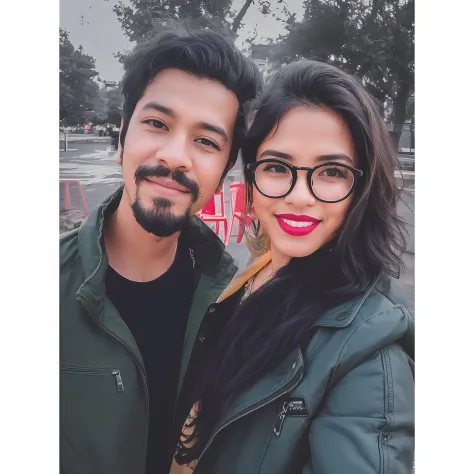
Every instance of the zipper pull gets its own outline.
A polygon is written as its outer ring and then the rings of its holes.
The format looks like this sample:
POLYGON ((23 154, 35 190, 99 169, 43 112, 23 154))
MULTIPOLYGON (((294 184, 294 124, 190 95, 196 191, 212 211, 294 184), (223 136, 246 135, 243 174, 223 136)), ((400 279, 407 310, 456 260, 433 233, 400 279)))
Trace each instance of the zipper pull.
POLYGON ((119 392, 123 392, 124 390, 124 388, 122 378, 119 370, 117 369, 113 370, 112 369, 112 374, 115 375, 116 381, 117 389, 119 392))
POLYGON ((274 427, 273 426, 273 431, 277 438, 278 437, 279 437, 281 433, 284 420, 285 420, 289 405, 287 401, 285 401, 282 408, 281 412, 278 414, 274 427))

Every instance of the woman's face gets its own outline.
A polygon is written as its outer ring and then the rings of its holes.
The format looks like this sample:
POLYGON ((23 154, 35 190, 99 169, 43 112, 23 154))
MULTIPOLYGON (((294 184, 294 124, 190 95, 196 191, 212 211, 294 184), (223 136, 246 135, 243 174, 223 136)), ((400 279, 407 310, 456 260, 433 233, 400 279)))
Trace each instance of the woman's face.
MULTIPOLYGON (((270 238, 272 253, 288 258, 308 256, 328 242, 334 237, 343 222, 353 198, 353 194, 341 202, 327 203, 317 200, 309 190, 307 182, 307 172, 299 169, 295 186, 287 196, 279 198, 269 198, 261 194, 254 185, 252 189, 254 213, 270 238)), ((296 166, 313 168, 319 164, 331 161, 357 167, 353 139, 347 126, 339 115, 328 109, 301 105, 293 108, 286 113, 278 125, 261 144, 257 151, 257 161, 274 158, 296 166)), ((331 192, 325 190, 343 186, 345 181, 353 177, 345 168, 329 167, 317 170, 313 175, 313 187, 322 193, 331 192)), ((260 168, 266 166, 265 171, 256 178, 285 181, 287 172, 284 167, 273 167, 262 164, 260 168)))

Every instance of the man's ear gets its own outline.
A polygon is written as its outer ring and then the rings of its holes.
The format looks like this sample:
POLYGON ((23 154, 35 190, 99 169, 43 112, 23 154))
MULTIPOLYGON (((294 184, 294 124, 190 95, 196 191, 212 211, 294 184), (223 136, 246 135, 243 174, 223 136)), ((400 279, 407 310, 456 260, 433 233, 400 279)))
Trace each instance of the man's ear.
POLYGON ((119 136, 117 144, 117 148, 115 156, 115 159, 118 164, 122 165, 123 157, 123 150, 122 148, 120 139, 123 127, 123 118, 121 121, 119 133, 119 136))
POLYGON ((227 164, 225 169, 222 175, 218 186, 216 190, 216 192, 221 192, 225 181, 225 179, 229 171, 234 167, 235 163, 235 161, 229 161, 227 164))

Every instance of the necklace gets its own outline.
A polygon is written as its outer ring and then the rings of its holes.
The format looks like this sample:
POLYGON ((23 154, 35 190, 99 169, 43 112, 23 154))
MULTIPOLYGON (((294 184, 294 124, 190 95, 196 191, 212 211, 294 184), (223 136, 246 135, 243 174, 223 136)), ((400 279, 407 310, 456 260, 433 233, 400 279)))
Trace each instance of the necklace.
MULTIPOLYGON (((246 299, 252 292, 256 276, 258 275, 258 273, 255 275, 246 283, 244 293, 242 299, 242 301, 246 299)), ((261 283, 259 287, 259 288, 262 286, 273 277, 273 272, 271 272, 261 283)))

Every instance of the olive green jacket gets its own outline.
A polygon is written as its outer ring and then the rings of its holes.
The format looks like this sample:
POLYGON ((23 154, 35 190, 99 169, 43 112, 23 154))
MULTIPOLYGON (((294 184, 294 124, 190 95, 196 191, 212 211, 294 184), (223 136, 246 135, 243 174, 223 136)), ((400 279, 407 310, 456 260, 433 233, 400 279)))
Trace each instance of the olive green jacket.
MULTIPOLYGON (((406 474, 412 473, 414 452, 414 320, 402 302, 394 280, 381 276, 376 284, 363 295, 329 310, 316 322, 305 343, 295 348, 282 363, 237 398, 221 417, 200 458, 189 467, 173 465, 172 473, 190 473, 193 466, 195 474, 406 474)), ((225 315, 225 301, 211 305, 205 318, 217 321, 225 315)), ((240 299, 241 290, 229 298, 240 299)), ((205 327, 201 339, 206 345, 205 327)))
MULTIPOLYGON (((133 336, 105 293, 105 277, 108 261, 103 242, 104 217, 115 209, 121 197, 121 188, 92 213, 80 228, 62 236, 60 242, 60 457, 61 473, 69 474, 143 474, 145 470, 148 422, 148 394, 146 373, 141 355, 133 336)), ((180 235, 193 254, 196 288, 187 325, 179 380, 181 385, 201 321, 209 305, 215 301, 228 284, 237 270, 219 238, 196 217, 180 235)))

